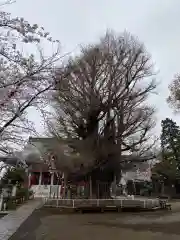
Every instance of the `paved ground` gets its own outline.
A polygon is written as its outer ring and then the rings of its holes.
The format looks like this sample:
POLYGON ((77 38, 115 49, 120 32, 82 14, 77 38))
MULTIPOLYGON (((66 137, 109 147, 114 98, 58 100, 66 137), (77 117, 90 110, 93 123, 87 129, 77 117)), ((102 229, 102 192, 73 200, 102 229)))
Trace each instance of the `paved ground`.
POLYGON ((20 207, 15 211, 10 212, 9 214, 4 217, 0 219, 0 240, 4 240, 9 239, 10 236, 16 232, 19 227, 32 213, 39 205, 40 207, 41 201, 39 200, 32 200, 20 207))
POLYGON ((2 213, 0 210, 0 219, 8 214, 5 213, 2 213))
POLYGON ((159 212, 123 213, 79 214, 55 214, 51 211, 36 210, 14 235, 10 240, 57 240, 61 239, 66 240, 91 240, 89 239, 97 240, 101 239, 106 240, 115 239, 137 240, 141 239, 152 240, 180 240, 180 203, 173 203, 173 211, 159 212))

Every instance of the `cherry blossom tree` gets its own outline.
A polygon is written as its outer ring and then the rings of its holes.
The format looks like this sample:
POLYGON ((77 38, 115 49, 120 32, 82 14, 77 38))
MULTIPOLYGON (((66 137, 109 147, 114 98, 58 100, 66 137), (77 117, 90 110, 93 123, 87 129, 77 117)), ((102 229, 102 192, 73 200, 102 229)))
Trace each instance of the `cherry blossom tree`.
MULTIPOLYGON (((59 41, 53 40, 49 33, 45 31, 43 27, 40 27, 36 24, 31 24, 24 19, 17 17, 13 18, 10 14, 0 10, 0 91, 0 154, 2 153, 6 154, 12 151, 17 145, 22 144, 23 138, 24 140, 22 133, 33 131, 33 125, 27 120, 27 111, 29 107, 35 107, 37 106, 41 107, 42 97, 45 99, 46 95, 45 94, 53 88, 54 84, 53 72, 57 61, 61 59, 60 54, 59 41), (53 51, 50 56, 46 56, 42 47, 45 43, 49 48, 49 44, 52 47, 53 51)), ((11 3, 13 1, 9 1, 3 4, 11 3)))

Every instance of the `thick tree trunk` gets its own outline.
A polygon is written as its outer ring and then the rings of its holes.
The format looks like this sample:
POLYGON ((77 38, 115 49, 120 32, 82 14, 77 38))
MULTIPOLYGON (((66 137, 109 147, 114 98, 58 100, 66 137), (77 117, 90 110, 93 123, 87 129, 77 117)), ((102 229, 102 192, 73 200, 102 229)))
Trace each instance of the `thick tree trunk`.
POLYGON ((112 178, 111 174, 107 174, 107 172, 97 171, 96 173, 92 173, 91 178, 92 190, 92 194, 93 198, 110 198, 110 190, 111 184, 113 180, 113 176, 112 178))
POLYGON ((97 182, 97 184, 93 185, 92 188, 92 198, 102 199, 106 199, 111 197, 110 190, 111 182, 107 183, 108 182, 97 182))

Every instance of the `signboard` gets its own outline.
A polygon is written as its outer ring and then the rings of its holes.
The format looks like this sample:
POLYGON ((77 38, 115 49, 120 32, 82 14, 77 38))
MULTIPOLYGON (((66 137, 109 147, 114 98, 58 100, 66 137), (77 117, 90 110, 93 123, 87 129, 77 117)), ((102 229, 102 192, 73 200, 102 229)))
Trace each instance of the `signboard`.
POLYGON ((60 194, 60 189, 59 191, 60 186, 58 185, 54 185, 50 186, 50 197, 53 198, 58 198, 60 194))
POLYGON ((60 196, 60 192, 61 186, 59 185, 33 185, 32 184, 31 189, 34 193, 34 197, 37 198, 50 198, 48 197, 55 198, 53 197, 58 198, 60 196))
POLYGON ((50 185, 34 185, 30 187, 32 188, 31 189, 34 193, 34 197, 37 197, 48 198, 50 194, 50 185))

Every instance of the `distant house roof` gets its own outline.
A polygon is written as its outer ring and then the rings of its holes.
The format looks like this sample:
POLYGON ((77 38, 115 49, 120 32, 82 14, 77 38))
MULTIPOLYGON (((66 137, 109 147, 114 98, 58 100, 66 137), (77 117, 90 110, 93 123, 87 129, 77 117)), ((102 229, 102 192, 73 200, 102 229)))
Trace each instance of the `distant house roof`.
POLYGON ((151 181, 151 170, 150 166, 148 162, 144 162, 140 163, 134 164, 134 167, 133 168, 126 171, 123 171, 122 173, 123 177, 127 180, 131 180, 135 181, 139 180, 140 181, 151 181))

